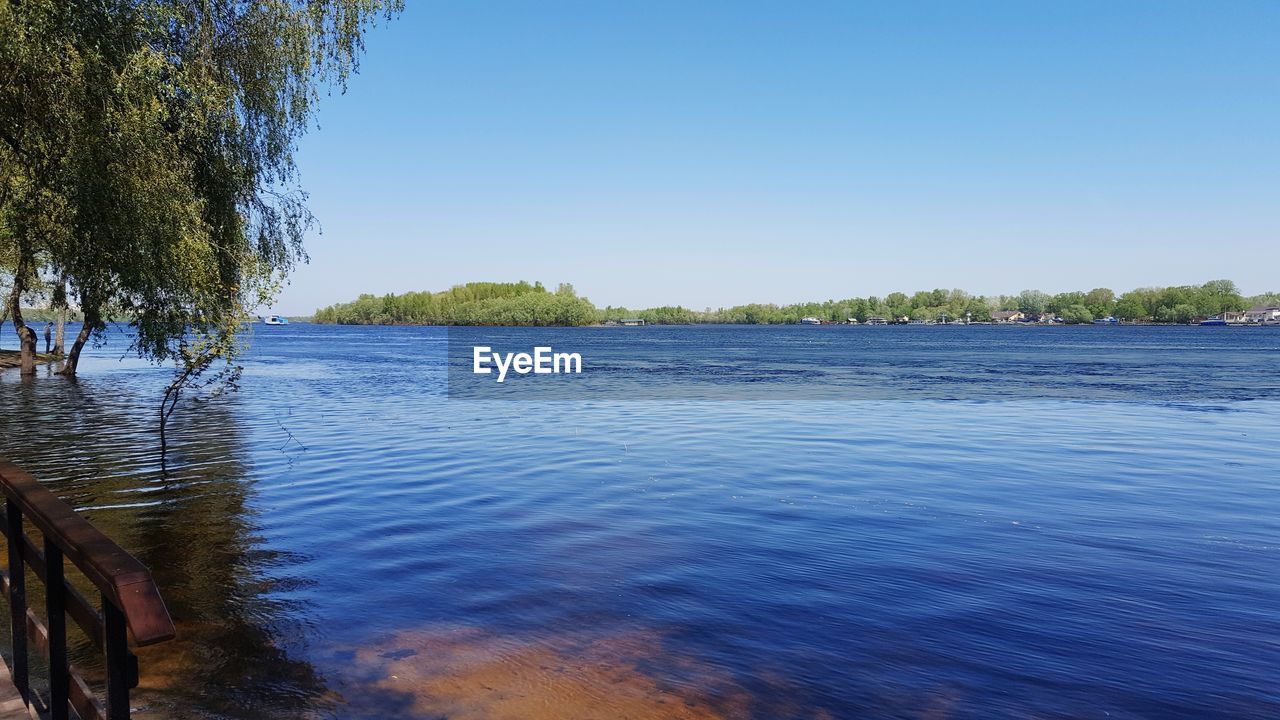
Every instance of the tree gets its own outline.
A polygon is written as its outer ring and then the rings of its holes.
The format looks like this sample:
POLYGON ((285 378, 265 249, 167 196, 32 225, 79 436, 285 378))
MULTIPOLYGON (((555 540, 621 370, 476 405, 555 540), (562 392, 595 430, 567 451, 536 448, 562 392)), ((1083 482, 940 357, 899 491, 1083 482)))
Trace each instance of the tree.
POLYGON ((1105 288, 1096 288, 1083 295, 1083 304, 1094 317, 1104 317, 1113 315, 1116 304, 1116 297, 1112 290, 1105 288))
POLYGON ((1046 302, 1046 310, 1051 312, 1060 313, 1067 308, 1085 302, 1085 294, 1078 292, 1065 292, 1055 295, 1046 302))
POLYGON ((1183 303, 1172 306, 1163 306, 1158 309, 1155 317, 1159 322, 1182 323, 1187 323, 1192 321, 1197 315, 1197 310, 1195 306, 1189 303, 1183 303))
POLYGON ((1117 301, 1114 312, 1118 318, 1126 320, 1136 320, 1150 318, 1153 314, 1152 291, 1140 289, 1123 294, 1117 301))
POLYGON ((1244 306, 1248 307, 1257 306, 1273 306, 1280 305, 1280 292, 1267 292, 1244 299, 1244 306))
POLYGON ((1086 324, 1091 323, 1094 317, 1090 310, 1082 304, 1074 304, 1062 309, 1059 314, 1063 322, 1069 324, 1086 324))
POLYGON ((7 0, 0 0, 0 256, 12 280, 5 302, 19 340, 23 376, 35 375, 35 331, 24 323, 21 304, 24 297, 38 284, 40 268, 48 256, 47 240, 61 233, 66 211, 65 199, 57 192, 57 175, 76 123, 70 109, 75 106, 77 75, 83 71, 81 55, 64 43, 64 10, 53 0, 37 0, 19 5, 7 0))
MULTIPOLYGON (((366 293, 351 302, 339 304, 317 310, 313 318, 320 323, 358 324, 486 325, 582 325, 597 322, 597 310, 587 299, 577 297, 568 283, 560 284, 555 293, 548 292, 542 284, 516 283, 467 283, 439 293, 412 292, 401 295, 389 294, 380 298, 366 293)), ((625 309, 617 309, 618 319, 626 313, 625 309)))
POLYGON ((1044 312, 1049 299, 1049 295, 1037 290, 1024 290, 1019 295, 1017 299, 1017 310, 1027 314, 1038 314, 1044 312))
POLYGON ((292 162, 296 140, 309 126, 321 85, 341 88, 356 66, 366 26, 399 10, 400 0, 266 0, 249 4, 232 0, 107 0, 97 3, 0 0, 0 253, 12 253, 15 282, 7 299, 26 353, 33 332, 23 324, 18 303, 42 270, 65 279, 86 321, 68 356, 66 371, 74 375, 83 344, 102 329, 109 309, 132 318, 133 350, 151 361, 175 360, 185 367, 183 347, 211 348, 226 358, 251 310, 271 299, 294 264, 305 259, 301 238, 311 222, 292 162))
POLYGON ((1214 280, 1206 283, 1200 287, 1199 298, 1197 308, 1203 315, 1210 316, 1230 311, 1241 311, 1248 307, 1247 301, 1241 296, 1237 287, 1233 281, 1227 280, 1214 280))
POLYGON ((909 315, 912 310, 909 299, 904 293, 898 292, 894 292, 887 295, 884 301, 886 309, 890 316, 890 320, 909 315))

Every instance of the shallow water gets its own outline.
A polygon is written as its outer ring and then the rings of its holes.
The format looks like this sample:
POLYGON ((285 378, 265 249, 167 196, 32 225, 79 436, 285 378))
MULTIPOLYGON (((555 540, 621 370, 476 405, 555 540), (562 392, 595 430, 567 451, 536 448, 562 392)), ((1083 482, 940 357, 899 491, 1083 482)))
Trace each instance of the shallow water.
MULTIPOLYGON (((777 371, 788 387, 722 401, 693 393, 518 402, 450 399, 446 385, 447 333, 441 329, 293 326, 255 329, 240 392, 222 400, 184 406, 172 419, 176 439, 162 466, 153 422, 166 373, 120 357, 127 345, 117 332, 85 362, 78 384, 46 376, 24 386, 13 371, 0 372, 0 453, 26 466, 152 567, 179 625, 180 641, 142 652, 143 703, 154 717, 301 718, 837 718, 1278 717, 1280 705, 1280 331, 1195 328, 654 328, 577 330, 597 358, 629 358, 621 372, 674 366, 709 350, 736 358, 714 382, 731 386, 777 371), (824 395, 786 392, 822 383, 824 395)), ((557 331, 507 330, 506 340, 534 345, 557 331)), ((675 383, 707 383, 696 369, 675 383)))

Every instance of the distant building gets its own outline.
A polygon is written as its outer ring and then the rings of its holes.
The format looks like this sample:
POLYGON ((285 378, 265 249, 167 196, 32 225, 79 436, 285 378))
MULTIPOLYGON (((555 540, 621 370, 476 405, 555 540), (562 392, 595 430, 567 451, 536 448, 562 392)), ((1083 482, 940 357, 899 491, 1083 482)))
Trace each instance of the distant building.
POLYGON ((1008 323, 1021 322, 1025 320, 1024 314, 1019 311, 995 311, 991 312, 991 318, 994 323, 1008 323))
POLYGON ((1280 323, 1280 306, 1256 306, 1248 310, 1243 313, 1243 322, 1250 323, 1254 323, 1273 324, 1280 323))
POLYGON ((878 316, 871 316, 867 318, 866 324, 871 325, 886 325, 887 321, 884 317, 878 316))
POLYGON ((625 326, 643 326, 646 324, 644 319, 638 318, 629 318, 627 319, 623 319, 619 321, 619 324, 625 326))
POLYGON ((811 325, 819 325, 823 323, 819 318, 810 316, 809 317, 805 317, 800 320, 800 324, 811 325))
POLYGON ((1218 315, 1206 318, 1195 318, 1199 325, 1209 326, 1238 325, 1246 323, 1245 317, 1246 313, 1242 312, 1227 311, 1218 315))

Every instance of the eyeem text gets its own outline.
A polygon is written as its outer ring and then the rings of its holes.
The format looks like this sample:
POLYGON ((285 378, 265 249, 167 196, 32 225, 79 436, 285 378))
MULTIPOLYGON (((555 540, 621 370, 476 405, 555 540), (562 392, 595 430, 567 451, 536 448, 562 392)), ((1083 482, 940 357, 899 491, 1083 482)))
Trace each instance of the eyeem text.
POLYGON ((579 353, 553 352, 550 346, 538 346, 533 349, 533 353, 494 353, 489 346, 473 346, 473 374, 490 374, 496 366, 498 384, 503 382, 509 370, 523 375, 531 372, 537 374, 581 373, 582 359, 579 353))

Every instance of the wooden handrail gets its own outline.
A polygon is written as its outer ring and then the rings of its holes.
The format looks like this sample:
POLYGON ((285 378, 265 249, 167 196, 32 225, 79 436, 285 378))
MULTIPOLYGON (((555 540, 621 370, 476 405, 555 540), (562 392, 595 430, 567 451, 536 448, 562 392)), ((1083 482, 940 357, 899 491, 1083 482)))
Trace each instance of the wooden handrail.
POLYGON ((64 556, 80 569, 124 614, 135 644, 143 646, 174 639, 175 628, 149 571, 135 558, 117 545, 27 473, 11 463, 0 460, 0 489, 7 499, 17 504, 25 517, 62 550, 64 556))
POLYGON ((50 661, 50 716, 55 719, 68 717, 69 704, 81 718, 127 719, 129 715, 128 690, 138 682, 136 658, 128 649, 128 634, 139 647, 174 639, 176 630, 148 569, 23 470, 0 459, 0 488, 5 500, 4 534, 8 542, 8 572, 0 574, 0 582, 10 606, 14 665, 13 680, 25 701, 32 703, 27 666, 28 636, 50 661), (88 636, 104 653, 107 679, 107 701, 105 711, 88 693, 87 686, 67 661, 65 616, 70 615, 88 636), (25 569, 29 566, 46 586, 47 627, 26 606, 25 569), (70 560, 101 592, 101 613, 64 578, 65 560, 70 560), (24 518, 43 535, 43 549, 23 532, 24 518))

